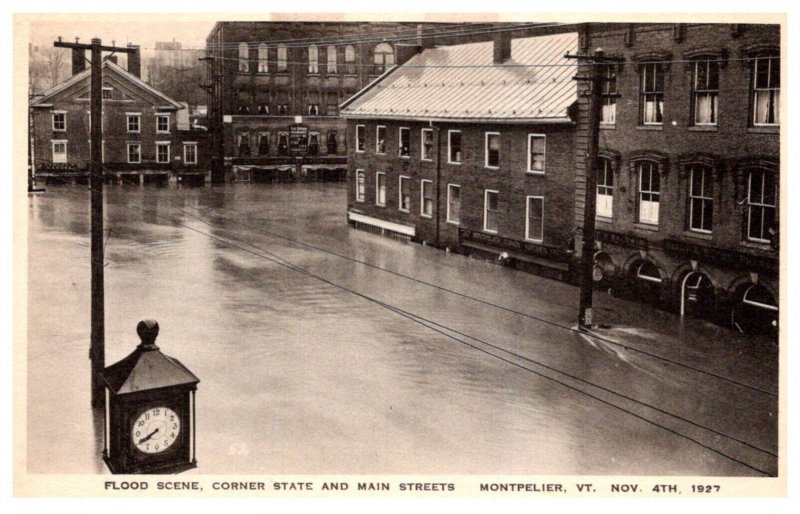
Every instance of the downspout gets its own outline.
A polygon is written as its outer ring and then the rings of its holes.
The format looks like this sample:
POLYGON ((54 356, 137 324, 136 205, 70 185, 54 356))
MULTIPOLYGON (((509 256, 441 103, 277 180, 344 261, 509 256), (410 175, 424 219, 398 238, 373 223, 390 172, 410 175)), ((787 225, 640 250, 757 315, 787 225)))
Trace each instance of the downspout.
POLYGON ((437 126, 434 128, 432 120, 428 124, 436 130, 437 138, 436 174, 435 189, 436 200, 435 211, 436 215, 435 228, 435 237, 434 244, 438 249, 440 246, 440 201, 441 179, 441 128, 437 126))

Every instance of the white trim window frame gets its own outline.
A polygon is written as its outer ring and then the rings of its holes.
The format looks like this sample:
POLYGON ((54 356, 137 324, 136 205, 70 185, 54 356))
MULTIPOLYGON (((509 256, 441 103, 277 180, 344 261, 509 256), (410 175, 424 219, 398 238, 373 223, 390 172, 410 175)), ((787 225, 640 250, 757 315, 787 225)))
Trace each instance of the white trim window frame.
POLYGON ((422 179, 420 183, 421 184, 420 193, 420 216, 426 218, 433 218, 433 184, 432 180, 422 179))
POLYGON ((400 175, 398 181, 398 210, 409 214, 411 205, 411 192, 410 188, 411 182, 411 178, 408 176, 400 175))
POLYGON ((546 170, 546 134, 534 133, 528 133, 527 167, 526 172, 533 174, 545 174, 546 170), (541 152, 538 148, 534 148, 533 141, 541 141, 541 152))
POLYGON ((429 128, 422 128, 421 131, 420 158, 423 161, 434 161, 432 156, 434 143, 433 138, 433 129, 429 128), (426 134, 429 134, 429 141, 426 140, 426 134))
POLYGON ((355 173, 355 197, 356 201, 361 203, 365 202, 365 183, 366 177, 365 170, 361 169, 357 169, 355 173))
POLYGON ((446 222, 456 225, 460 225, 461 197, 461 186, 458 184, 448 184, 447 195, 447 207, 446 222), (453 195, 453 191, 457 191, 457 195, 453 195))
POLYGON ((719 89, 720 69, 719 63, 715 59, 709 58, 697 59, 693 64, 693 91, 692 95, 693 109, 693 121, 695 126, 716 126, 718 122, 719 89))
POLYGON ((613 166, 611 160, 606 158, 598 158, 596 190, 597 192, 596 203, 596 217, 611 219, 613 218, 613 209, 614 177, 613 166))
POLYGON ((658 63, 646 63, 641 65, 640 90, 640 106, 641 112, 640 117, 642 125, 653 125, 658 126, 663 125, 664 110, 665 82, 665 74, 658 63))
POLYGON ((462 134, 460 130, 449 129, 448 131, 447 144, 448 148, 447 155, 447 160, 448 164, 452 164, 461 165, 463 156, 462 141, 462 134), (453 137, 457 134, 458 136, 458 141, 457 148, 454 148, 453 141, 453 137))
POLYGON ((183 142, 183 157, 185 165, 196 165, 198 162, 198 142, 183 142), (194 157, 190 160, 189 158, 191 154, 187 152, 190 147, 192 148, 191 156, 194 157))
POLYGON ((639 187, 638 196, 639 201, 638 212, 638 220, 640 223, 658 226, 659 222, 660 200, 660 177, 657 163, 650 161, 641 161, 636 164, 638 175, 638 183, 639 187))
POLYGON ((141 133, 141 120, 142 114, 133 112, 126 113, 126 127, 128 133, 141 133))
POLYGON ((386 193, 387 189, 386 184, 386 172, 376 172, 375 177, 376 177, 375 184, 375 202, 376 206, 385 207, 386 205, 386 193))
POLYGON ((59 139, 57 140, 51 140, 51 155, 53 163, 68 163, 68 139, 59 139), (63 147, 63 152, 59 150, 63 147), (58 155, 60 157, 55 157, 58 155))
POLYGON ((499 211, 499 191, 486 189, 484 192, 483 226, 483 231, 488 233, 497 234, 499 225, 498 221, 499 211), (493 198, 494 208, 491 209, 490 196, 493 198), (490 220, 490 214, 492 215, 490 220))
POLYGON ((160 164, 168 164, 170 161, 170 142, 160 141, 155 143, 156 155, 156 162, 160 164), (162 156, 162 151, 165 147, 167 149, 162 156))
POLYGON ((755 58, 753 64, 752 96, 753 126, 780 126, 780 57, 775 55, 767 55, 755 58))
POLYGON ((166 134, 170 133, 170 118, 169 114, 156 114, 156 133, 161 134, 166 134), (166 118, 165 129, 162 129, 162 121, 166 118))
POLYGON ((356 142, 355 151, 357 153, 365 153, 365 146, 366 142, 365 137, 365 125, 361 124, 357 124, 355 128, 355 144, 356 142))
POLYGON ((530 195, 526 197, 525 234, 525 239, 529 241, 540 243, 543 241, 544 225, 544 196, 538 195, 530 195), (532 234, 531 228, 536 228, 531 226, 532 214, 537 214, 531 211, 531 202, 536 200, 540 201, 538 206, 539 216, 534 216, 534 220, 538 220, 538 233, 539 234, 532 234))
POLYGON ((713 225, 713 170, 707 166, 695 165, 690 168, 689 175, 689 227, 690 231, 706 234, 711 234, 713 225))
POLYGON ((485 132, 485 158, 484 167, 490 169, 499 169, 500 165, 500 132, 485 132), (494 164, 490 163, 492 152, 495 152, 494 157, 496 161, 494 164), (497 148, 491 148, 492 144, 491 143, 493 140, 497 148))
POLYGON ((377 125, 376 128, 375 149, 375 153, 382 155, 386 154, 386 134, 387 130, 385 125, 377 125))
POLYGON ((747 240, 759 243, 769 243, 769 230, 775 222, 777 193, 774 176, 769 171, 758 169, 748 171, 747 184, 747 240))
POLYGON ((411 129, 408 127, 399 127, 398 134, 398 157, 408 159, 410 158, 410 145, 411 129))
POLYGON ((126 146, 127 162, 131 164, 137 164, 141 163, 141 143, 127 143, 126 146), (136 150, 135 154, 132 154, 131 151, 134 147, 136 150), (131 159, 132 155, 135 155, 135 159, 131 159))
POLYGON ((61 110, 56 111, 52 111, 52 130, 55 132, 66 132, 67 128, 67 111, 61 110))

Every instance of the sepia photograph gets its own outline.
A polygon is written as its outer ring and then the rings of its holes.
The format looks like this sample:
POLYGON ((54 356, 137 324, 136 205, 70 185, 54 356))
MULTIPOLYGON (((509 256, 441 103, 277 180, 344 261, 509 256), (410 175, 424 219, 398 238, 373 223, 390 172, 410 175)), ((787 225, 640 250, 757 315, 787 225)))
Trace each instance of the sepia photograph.
POLYGON ((786 212, 786 14, 727 13, 689 15, 258 13, 14 13, 14 494, 20 496, 191 496, 664 497, 786 496, 786 482, 786 212))

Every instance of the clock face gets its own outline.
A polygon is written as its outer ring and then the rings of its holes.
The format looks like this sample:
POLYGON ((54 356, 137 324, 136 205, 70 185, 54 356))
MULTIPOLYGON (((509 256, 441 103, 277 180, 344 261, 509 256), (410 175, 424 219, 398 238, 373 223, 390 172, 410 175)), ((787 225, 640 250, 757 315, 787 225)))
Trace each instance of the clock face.
POLYGON ((132 441, 135 447, 143 453, 152 454, 160 453, 171 447, 175 442, 180 434, 181 426, 180 418, 174 410, 163 406, 156 406, 144 411, 134 422, 131 433, 132 441))

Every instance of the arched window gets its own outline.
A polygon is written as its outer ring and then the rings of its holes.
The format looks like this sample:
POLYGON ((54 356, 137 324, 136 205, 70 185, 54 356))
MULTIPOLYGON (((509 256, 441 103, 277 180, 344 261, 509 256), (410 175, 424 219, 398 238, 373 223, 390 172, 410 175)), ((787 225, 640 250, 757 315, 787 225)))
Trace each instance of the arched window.
POLYGON ((242 73, 247 73, 249 70, 249 48, 247 43, 243 42, 239 44, 239 50, 238 71, 242 73))
POLYGON ((258 67, 257 69, 259 73, 266 73, 269 71, 268 54, 268 48, 266 44, 262 43, 258 47, 258 67))
POLYGON ((356 58, 355 51, 355 47, 352 45, 347 45, 345 48, 345 56, 346 74, 355 74, 355 62, 356 58))
POLYGON ((764 287, 760 285, 751 285, 745 292, 741 301, 745 304, 766 310, 777 311, 778 307, 772 294, 764 287))
POLYGON ((380 43, 375 47, 374 54, 375 73, 383 73, 387 68, 394 65, 394 49, 389 43, 380 43))
POLYGON ((336 46, 330 45, 327 48, 327 73, 332 74, 337 74, 337 50, 336 46))
POLYGON ((279 45, 277 52, 277 72, 287 72, 287 47, 284 45, 279 45))
POLYGON ((318 48, 315 44, 308 47, 308 60, 309 58, 308 67, 308 73, 315 74, 319 73, 319 61, 318 48))
POLYGON ((648 261, 642 261, 638 266, 636 271, 636 275, 639 279, 651 282, 659 283, 663 282, 662 281, 660 274, 656 266, 652 263, 648 261))

